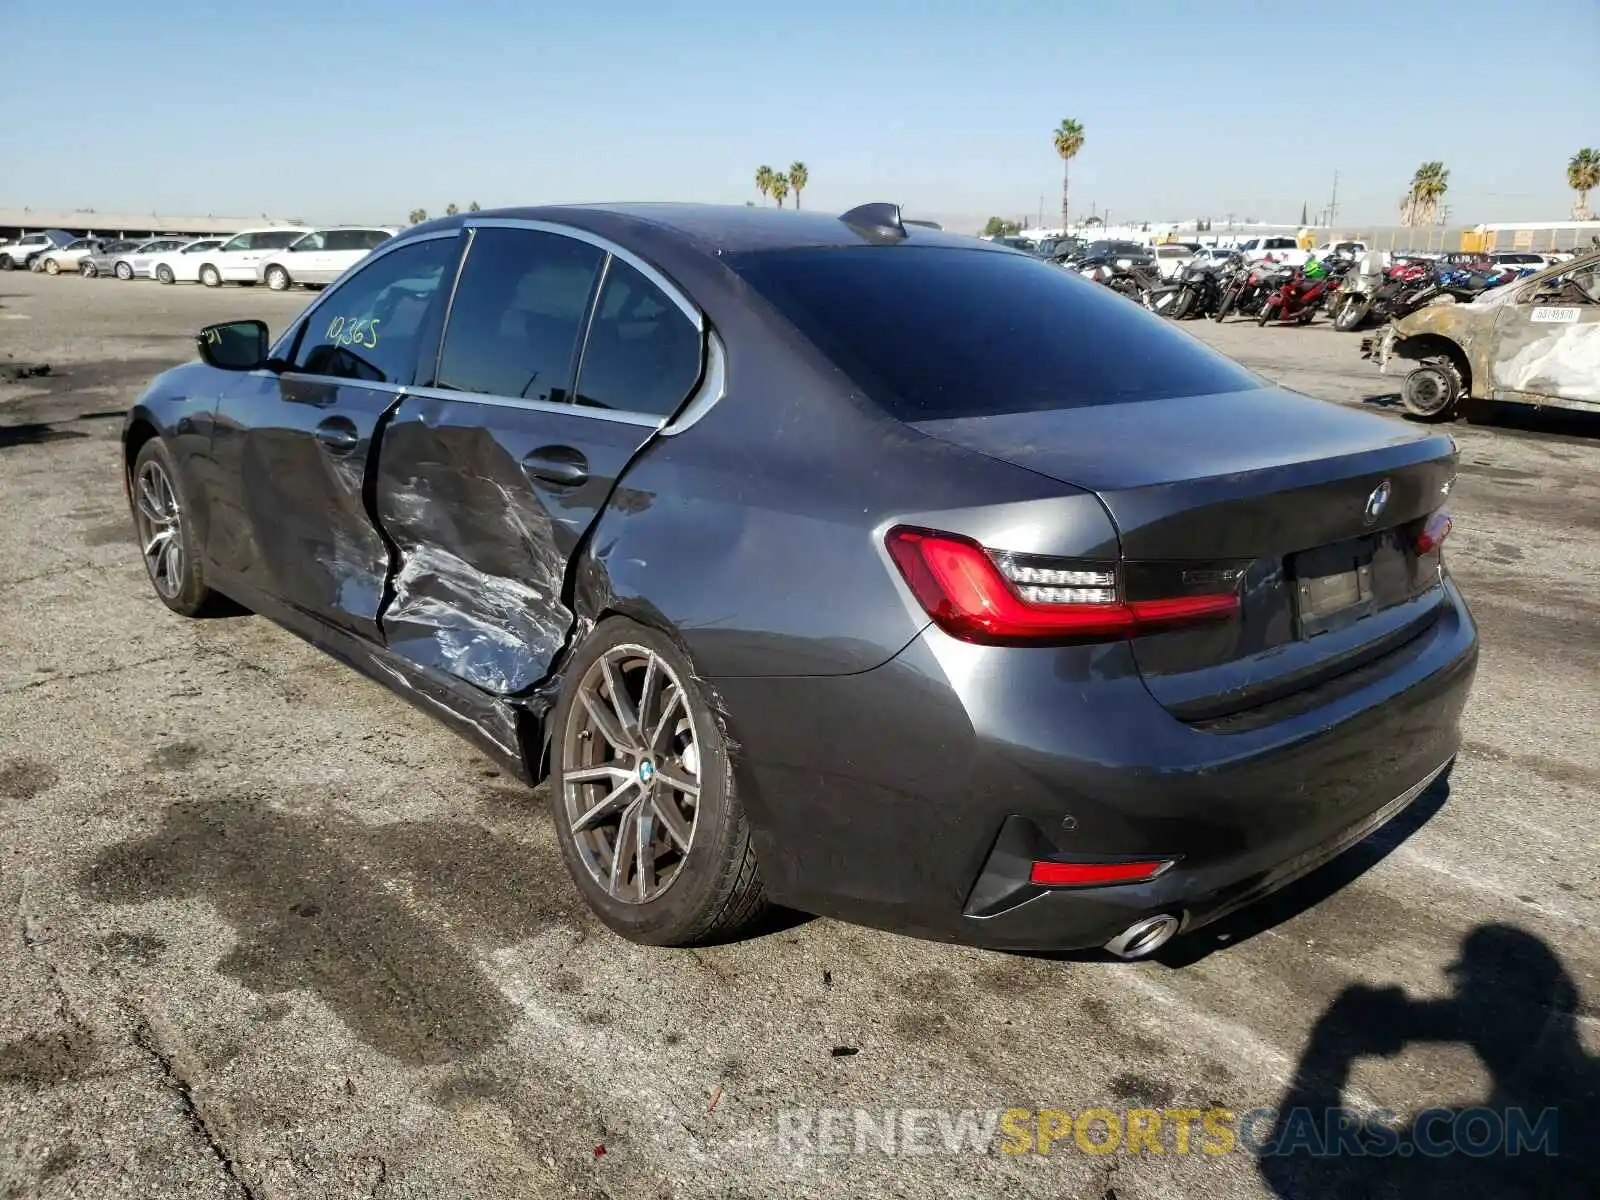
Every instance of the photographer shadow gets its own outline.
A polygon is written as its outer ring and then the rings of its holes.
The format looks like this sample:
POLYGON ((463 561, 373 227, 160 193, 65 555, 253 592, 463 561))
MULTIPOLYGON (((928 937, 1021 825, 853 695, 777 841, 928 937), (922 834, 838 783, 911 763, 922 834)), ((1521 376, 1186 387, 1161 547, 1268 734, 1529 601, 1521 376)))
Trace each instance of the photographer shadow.
POLYGON ((1490 924, 1477 927, 1464 939, 1458 961, 1445 969, 1455 984, 1454 994, 1441 1000, 1413 1000, 1400 988, 1347 987, 1316 1023, 1258 1161, 1262 1177, 1278 1197, 1497 1197, 1575 1198, 1600 1196, 1600 1061, 1586 1053, 1576 1025, 1582 1001, 1577 985, 1551 948, 1536 936, 1510 926, 1490 924), (1368 1056, 1395 1057, 1413 1043, 1452 1042, 1472 1048, 1492 1078, 1489 1094, 1477 1107, 1432 1109, 1403 1126, 1368 1124, 1344 1109, 1344 1090, 1356 1060, 1368 1056), (1517 1128, 1533 1132, 1521 1139, 1521 1153, 1511 1152, 1517 1128))

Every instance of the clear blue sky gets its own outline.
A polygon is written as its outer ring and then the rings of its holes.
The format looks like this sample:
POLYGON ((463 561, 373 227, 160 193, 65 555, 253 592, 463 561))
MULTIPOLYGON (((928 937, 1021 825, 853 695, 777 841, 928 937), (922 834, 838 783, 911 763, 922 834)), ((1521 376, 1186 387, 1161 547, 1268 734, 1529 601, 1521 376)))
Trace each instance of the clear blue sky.
POLYGON ((1600 0, 1369 0, 1308 4, 1142 0, 1091 4, 1060 0, 853 0, 410 2, 280 0, 236 9, 212 2, 8 2, 0 6, 7 53, 0 75, 5 150, 0 205, 344 219, 401 219, 410 208, 617 199, 751 200, 754 168, 804 159, 812 173, 805 206, 837 211, 867 199, 894 199, 922 213, 1016 215, 1059 212, 1060 167, 1049 134, 1062 116, 1083 121, 1087 145, 1073 165, 1073 208, 1151 219, 1229 214, 1290 222, 1325 203, 1337 167, 1341 213, 1354 222, 1390 220, 1411 173, 1426 158, 1449 166, 1452 220, 1566 218, 1565 162, 1580 145, 1600 146, 1600 0))

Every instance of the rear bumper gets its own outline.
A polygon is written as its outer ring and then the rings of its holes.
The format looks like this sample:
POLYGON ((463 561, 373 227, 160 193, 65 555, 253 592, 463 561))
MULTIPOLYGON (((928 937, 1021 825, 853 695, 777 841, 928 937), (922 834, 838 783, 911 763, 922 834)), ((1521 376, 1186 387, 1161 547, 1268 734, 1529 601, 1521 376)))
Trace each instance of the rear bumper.
POLYGON ((929 937, 1007 949, 1060 950, 1099 946, 1142 917, 1171 912, 1190 930, 1280 887, 1319 865, 1401 810, 1453 757, 1477 658, 1477 633, 1459 594, 1448 582, 1437 619, 1416 638, 1370 665, 1318 687, 1315 706, 1299 703, 1283 719, 1224 732, 1181 723, 1153 700, 1123 644, 1052 649, 971 646, 930 629, 888 665, 851 677, 717 681, 739 751, 735 766, 773 898, 798 908, 929 937), (1146 883, 1067 889, 1037 889, 1026 882, 1030 863, 1044 859, 1177 859, 1173 867, 1146 883))

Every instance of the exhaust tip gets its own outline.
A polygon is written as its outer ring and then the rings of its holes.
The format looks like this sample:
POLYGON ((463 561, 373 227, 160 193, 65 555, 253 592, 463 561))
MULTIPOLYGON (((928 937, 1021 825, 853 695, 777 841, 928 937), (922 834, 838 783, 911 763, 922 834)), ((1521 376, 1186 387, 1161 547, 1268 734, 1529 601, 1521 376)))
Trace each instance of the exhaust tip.
POLYGON ((1106 943, 1103 949, 1121 959, 1135 959, 1145 957, 1157 950, 1177 933, 1180 923, 1178 918, 1171 914, 1162 914, 1140 920, 1106 943))

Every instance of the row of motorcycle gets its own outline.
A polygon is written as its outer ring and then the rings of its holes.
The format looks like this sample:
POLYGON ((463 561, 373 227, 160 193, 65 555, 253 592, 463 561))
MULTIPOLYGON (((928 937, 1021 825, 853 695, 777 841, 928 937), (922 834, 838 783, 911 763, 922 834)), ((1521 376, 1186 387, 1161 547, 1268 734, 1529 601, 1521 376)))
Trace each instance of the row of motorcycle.
POLYGON ((1335 328, 1345 333, 1401 317, 1434 301, 1469 302, 1486 291, 1531 273, 1529 269, 1495 268, 1487 264, 1459 264, 1427 259, 1400 259, 1387 266, 1376 265, 1363 269, 1355 260, 1336 256, 1299 266, 1265 260, 1251 262, 1237 255, 1223 259, 1194 259, 1168 280, 1160 277, 1154 269, 1108 257, 1068 260, 1060 264, 1112 289, 1164 317, 1175 320, 1209 317, 1220 322, 1231 316, 1256 320, 1258 324, 1305 325, 1325 311, 1335 328))

